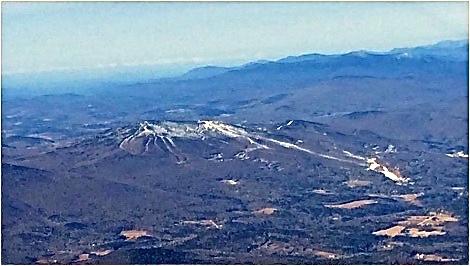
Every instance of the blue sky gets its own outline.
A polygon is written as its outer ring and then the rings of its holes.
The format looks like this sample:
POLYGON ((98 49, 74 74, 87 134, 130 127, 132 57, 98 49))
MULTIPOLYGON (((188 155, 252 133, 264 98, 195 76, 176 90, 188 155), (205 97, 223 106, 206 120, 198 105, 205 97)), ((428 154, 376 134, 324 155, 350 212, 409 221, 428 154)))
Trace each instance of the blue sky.
POLYGON ((378 3, 200 3, 29 3, 14 3, 2 2, 2 70, 4 74, 75 69, 111 68, 120 66, 190 64, 234 64, 259 59, 275 59, 287 56, 314 52, 325 53, 337 53, 363 49, 372 50, 388 50, 393 48, 428 44, 447 39, 465 39, 468 35, 468 4, 464 2, 378 3))

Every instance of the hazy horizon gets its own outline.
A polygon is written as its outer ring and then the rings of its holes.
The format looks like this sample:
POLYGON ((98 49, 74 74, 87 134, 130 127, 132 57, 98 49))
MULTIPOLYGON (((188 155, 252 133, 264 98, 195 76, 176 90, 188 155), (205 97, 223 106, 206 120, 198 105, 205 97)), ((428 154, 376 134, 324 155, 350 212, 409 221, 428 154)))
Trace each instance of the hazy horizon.
POLYGON ((385 51, 395 48, 420 46, 436 43, 440 41, 468 39, 468 24, 467 3, 306 3, 93 3, 2 3, 3 26, 2 43, 3 47, 2 76, 18 73, 66 72, 96 70, 130 69, 142 67, 157 68, 164 73, 171 69, 176 73, 203 65, 236 65, 261 59, 274 60, 289 56, 313 53, 334 54, 360 50, 385 51))
POLYGON ((423 47, 449 41, 454 42, 464 41, 468 43, 468 39, 458 39, 454 40, 445 39, 436 42, 407 47, 394 47, 390 49, 382 50, 355 50, 345 51, 341 53, 318 53, 314 51, 308 53, 288 54, 273 58, 263 58, 241 59, 228 62, 223 60, 219 61, 194 63, 171 63, 164 65, 138 64, 130 66, 120 65, 111 66, 59 69, 43 71, 20 73, 4 73, 2 69, 2 83, 3 95, 12 96, 30 96, 53 93, 91 93, 93 89, 101 86, 133 84, 143 82, 149 82, 160 79, 171 78, 175 78, 196 69, 210 66, 221 67, 235 67, 259 61, 266 60, 274 62, 292 56, 294 57, 315 54, 333 55, 346 54, 352 52, 365 51, 375 53, 389 52, 394 49, 406 48, 423 47))

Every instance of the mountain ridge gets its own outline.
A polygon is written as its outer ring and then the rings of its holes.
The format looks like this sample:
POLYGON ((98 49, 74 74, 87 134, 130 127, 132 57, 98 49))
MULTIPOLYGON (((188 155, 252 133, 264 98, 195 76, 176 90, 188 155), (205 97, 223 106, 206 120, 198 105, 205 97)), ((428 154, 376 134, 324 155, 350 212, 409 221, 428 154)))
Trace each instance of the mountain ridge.
POLYGON ((173 79, 197 79, 208 78, 226 73, 232 71, 247 69, 249 67, 255 67, 268 64, 285 63, 283 64, 311 61, 323 62, 327 60, 335 59, 347 56, 357 57, 380 56, 395 56, 400 58, 407 57, 416 57, 420 58, 429 57, 433 57, 445 60, 454 60, 463 61, 468 60, 468 40, 444 40, 433 44, 412 47, 394 48, 388 51, 383 52, 379 52, 367 50, 357 50, 345 53, 337 54, 333 54, 311 53, 284 57, 277 60, 259 60, 251 62, 238 66, 231 67, 223 66, 210 65, 194 68, 173 79))

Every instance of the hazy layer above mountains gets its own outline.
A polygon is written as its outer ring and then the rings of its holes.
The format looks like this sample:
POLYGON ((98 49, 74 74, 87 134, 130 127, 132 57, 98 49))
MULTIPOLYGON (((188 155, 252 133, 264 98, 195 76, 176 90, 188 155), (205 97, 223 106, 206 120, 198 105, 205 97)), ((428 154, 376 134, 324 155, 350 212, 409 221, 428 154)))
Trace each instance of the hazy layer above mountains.
POLYGON ((45 94, 68 93, 72 92, 77 93, 92 94, 101 88, 118 87, 137 83, 141 83, 182 80, 205 79, 234 71, 245 71, 255 69, 263 72, 262 66, 269 68, 274 65, 307 62, 324 64, 329 63, 334 64, 348 60, 353 64, 352 58, 372 59, 379 56, 398 59, 405 58, 416 60, 437 60, 458 62, 468 60, 468 40, 462 40, 458 41, 443 41, 436 44, 411 48, 396 48, 387 52, 356 51, 344 54, 327 55, 321 54, 308 54, 296 56, 288 56, 277 61, 259 60, 236 66, 207 66, 197 67, 193 64, 179 64, 163 66, 146 65, 138 66, 118 66, 89 69, 30 73, 2 74, 2 87, 4 97, 17 96, 33 96, 45 94))

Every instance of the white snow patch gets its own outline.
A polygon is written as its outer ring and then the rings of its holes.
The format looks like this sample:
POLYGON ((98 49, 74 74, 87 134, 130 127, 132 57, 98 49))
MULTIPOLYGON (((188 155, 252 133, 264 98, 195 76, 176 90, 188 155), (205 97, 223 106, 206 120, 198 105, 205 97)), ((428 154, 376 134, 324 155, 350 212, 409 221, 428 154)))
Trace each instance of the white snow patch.
POLYGON ((396 153, 396 147, 393 145, 389 144, 386 150, 385 149, 385 153, 396 153))
POLYGON ((446 154, 448 157, 455 158, 469 158, 469 155, 464 153, 463 151, 459 151, 459 152, 450 153, 446 154))
POLYGON ((225 184, 227 184, 233 186, 237 185, 239 183, 235 180, 231 179, 227 180, 222 180, 221 182, 225 184))
POLYGON ((367 162, 369 165, 367 169, 367 170, 371 170, 382 174, 386 177, 395 182, 398 184, 403 184, 408 182, 410 178, 406 178, 402 177, 391 171, 385 166, 377 162, 377 158, 369 158, 368 157, 367 162))
POLYGON ((181 108, 179 109, 173 109, 165 111, 165 113, 181 113, 186 112, 186 110, 181 108))
POLYGON ((209 228, 213 228, 220 229, 224 226, 222 224, 218 224, 216 223, 212 220, 205 220, 195 221, 192 220, 188 221, 184 221, 181 223, 185 224, 194 225, 205 226, 209 228))
POLYGON ((289 126, 293 124, 291 123, 295 122, 293 120, 289 120, 286 125, 281 125, 275 129, 278 130, 279 130, 286 126, 289 126))

